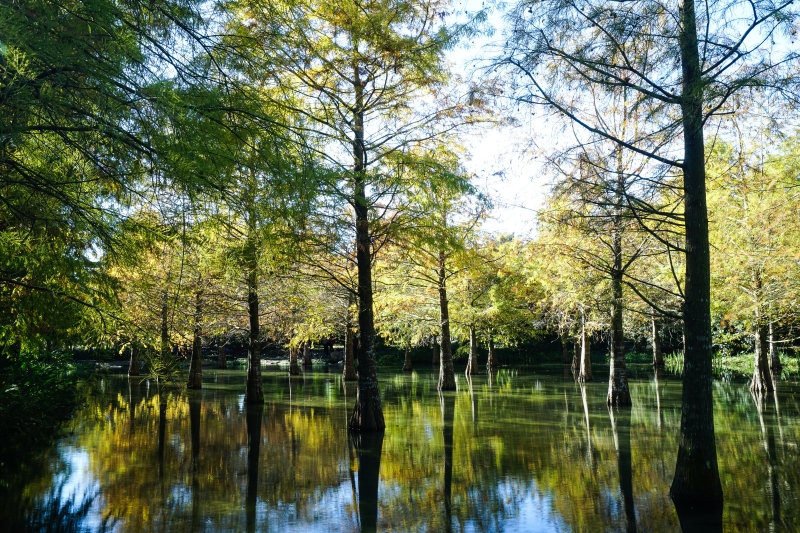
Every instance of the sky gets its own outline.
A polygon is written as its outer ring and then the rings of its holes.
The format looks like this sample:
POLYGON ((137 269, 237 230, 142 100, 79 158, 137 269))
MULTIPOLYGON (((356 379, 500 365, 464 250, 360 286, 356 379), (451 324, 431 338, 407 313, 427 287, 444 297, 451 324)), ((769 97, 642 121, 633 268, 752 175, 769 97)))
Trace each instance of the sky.
MULTIPOLYGON (((547 188, 547 179, 542 170, 542 161, 525 148, 529 143, 532 137, 546 131, 535 116, 530 115, 528 121, 518 126, 493 127, 488 125, 479 133, 467 135, 462 141, 471 155, 461 162, 467 171, 475 176, 474 184, 490 196, 493 202, 492 217, 483 225, 486 231, 501 234, 511 234, 523 238, 535 232, 536 211, 543 205, 547 188)), ((454 64, 454 72, 471 73, 481 59, 490 53, 488 47, 502 36, 502 12, 495 10, 487 21, 494 29, 494 35, 473 40, 449 53, 449 60, 454 64)), ((484 7, 484 2, 480 0, 455 0, 455 9, 473 12, 484 7)))

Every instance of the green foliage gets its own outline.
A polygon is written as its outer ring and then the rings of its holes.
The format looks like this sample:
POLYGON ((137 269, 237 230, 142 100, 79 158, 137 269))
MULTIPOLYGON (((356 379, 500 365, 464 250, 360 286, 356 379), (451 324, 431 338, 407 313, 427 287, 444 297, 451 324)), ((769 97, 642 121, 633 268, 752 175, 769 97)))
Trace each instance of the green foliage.
POLYGON ((48 443, 63 422, 69 419, 79 404, 80 397, 76 382, 79 377, 86 377, 67 354, 45 354, 25 351, 13 363, 0 370, 0 427, 3 427, 4 436, 0 441, 0 469, 5 469, 7 459, 15 454, 48 443))

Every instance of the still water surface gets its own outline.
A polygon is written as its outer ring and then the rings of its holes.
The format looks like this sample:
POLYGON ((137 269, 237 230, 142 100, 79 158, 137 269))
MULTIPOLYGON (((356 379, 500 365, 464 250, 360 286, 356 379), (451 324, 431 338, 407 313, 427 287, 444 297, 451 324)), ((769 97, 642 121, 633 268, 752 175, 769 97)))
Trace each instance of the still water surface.
MULTIPOLYGON (((501 370, 493 376, 459 377, 459 391, 438 395, 436 374, 428 370, 408 375, 383 368, 381 386, 387 428, 383 438, 349 434, 346 423, 355 398, 355 383, 342 384, 337 373, 316 370, 291 378, 282 370, 267 370, 264 375, 265 407, 248 409, 243 405, 245 372, 205 370, 203 391, 182 391, 122 376, 105 377, 48 456, 43 472, 25 486, 16 509, 0 505, 0 523, 18 530, 153 532, 338 531, 553 531, 680 531, 678 518, 668 495, 677 449, 681 383, 666 376, 640 372, 631 382, 633 408, 609 410, 604 403, 608 383, 577 384, 561 370, 501 370)), ((744 383, 714 383, 716 434, 725 501, 724 531, 796 531, 800 526, 798 444, 800 440, 800 408, 796 399, 797 383, 783 381, 777 395, 758 405, 744 383)))

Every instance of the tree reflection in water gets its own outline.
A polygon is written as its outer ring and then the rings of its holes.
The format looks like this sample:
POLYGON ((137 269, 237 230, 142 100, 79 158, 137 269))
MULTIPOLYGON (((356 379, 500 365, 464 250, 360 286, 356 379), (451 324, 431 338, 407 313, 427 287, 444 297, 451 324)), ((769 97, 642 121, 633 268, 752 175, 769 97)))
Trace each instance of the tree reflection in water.
POLYGON ((637 533, 634 499, 633 494, 633 480, 630 436, 631 430, 630 425, 631 407, 609 407, 609 413, 617 455, 617 461, 619 476, 619 481, 626 521, 626 532, 631 533, 637 533))
POLYGON ((247 406, 245 412, 246 416, 247 434, 247 474, 245 508, 246 520, 246 532, 251 533, 255 532, 256 520, 256 506, 258 494, 259 462, 264 404, 253 404, 247 406))
MULTIPOLYGON (((388 431, 382 436, 350 434, 347 427, 353 384, 339 386, 339 375, 318 371, 287 379, 286 372, 264 373, 265 406, 246 408, 242 402, 242 371, 210 372, 200 395, 153 384, 147 395, 126 378, 110 377, 79 413, 56 449, 40 461, 42 467, 0 494, 0 530, 28 530, 48 516, 93 531, 114 518, 117 530, 134 533, 201 530, 228 533, 270 529, 305 533, 330 530, 465 531, 537 530, 546 531, 650 531, 705 530, 709 516, 677 512, 668 497, 680 417, 680 381, 648 376, 630 381, 634 407, 608 412, 603 384, 566 382, 560 367, 548 375, 530 375, 505 369, 483 376, 473 376, 461 392, 438 395, 436 372, 389 375, 381 383, 388 431), (58 495, 70 457, 81 457, 80 470, 58 495)), ((714 392, 720 464, 726 485, 725 513, 710 516, 718 531, 721 515, 727 532, 799 529, 800 510, 790 505, 800 490, 800 458, 790 451, 800 444, 800 407, 793 399, 800 386, 784 381, 779 396, 755 403, 745 383, 715 382, 714 392)))
POLYGON ((373 533, 377 531, 378 502, 379 474, 384 436, 384 432, 366 432, 352 431, 351 435, 358 458, 358 501, 359 517, 362 533, 373 533))

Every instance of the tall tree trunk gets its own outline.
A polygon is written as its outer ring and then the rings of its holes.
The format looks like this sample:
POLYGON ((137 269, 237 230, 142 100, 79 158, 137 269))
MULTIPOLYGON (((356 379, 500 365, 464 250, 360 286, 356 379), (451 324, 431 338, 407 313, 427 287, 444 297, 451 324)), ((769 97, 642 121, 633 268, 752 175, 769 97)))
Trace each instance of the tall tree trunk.
POLYGON ((259 313, 258 279, 255 261, 255 252, 254 250, 247 278, 249 323, 250 327, 249 337, 247 375, 245 398, 245 404, 252 405, 264 403, 261 370, 261 355, 259 313))
POLYGON ((223 370, 227 368, 226 356, 225 351, 225 344, 220 344, 218 351, 218 368, 223 370))
POLYGON ((774 390, 772 375, 769 368, 768 350, 767 341, 767 326, 760 317, 757 311, 756 316, 755 347, 753 376, 750 387, 750 391, 756 395, 763 395, 774 390))
POLYGON ((192 389, 198 389, 202 388, 202 339, 201 335, 202 303, 202 290, 198 290, 195 296, 195 307, 192 352, 187 388, 192 389))
POLYGON ((402 369, 405 372, 409 372, 413 370, 412 366, 411 349, 410 342, 405 342, 405 358, 404 365, 402 369))
POLYGON ((354 363, 353 342, 353 332, 348 322, 348 324, 345 329, 343 374, 342 377, 344 381, 356 381, 358 378, 354 363))
POLYGON ((298 357, 299 347, 290 347, 289 352, 290 358, 289 375, 299 375, 300 371, 298 363, 298 357))
POLYGON ((310 343, 307 341, 303 343, 303 366, 308 367, 312 366, 313 362, 312 361, 310 347, 310 343))
POLYGON ((779 353, 777 349, 774 331, 774 324, 771 320, 769 323, 769 351, 770 369, 772 373, 780 373, 783 367, 781 363, 779 353))
POLYGON ((488 350, 487 367, 487 371, 491 371, 492 369, 497 367, 498 365, 495 354, 494 343, 493 337, 490 332, 490 335, 488 341, 488 350))
POLYGON ((440 368, 438 386, 438 391, 451 390, 455 390, 456 386, 452 355, 448 302, 446 287, 446 256, 444 252, 439 252, 438 286, 440 309, 441 342, 440 359, 440 368))
POLYGON ((581 355, 578 382, 589 382, 593 381, 591 358, 591 342, 590 335, 586 327, 585 321, 585 317, 582 318, 581 341, 581 355))
POLYGON ((376 364, 371 261, 372 257, 369 221, 369 209, 365 188, 366 155, 364 144, 364 102, 363 91, 358 64, 354 63, 353 68, 355 97, 353 154, 354 158, 354 207, 356 219, 356 248, 358 287, 358 315, 360 342, 358 381, 356 404, 349 423, 350 429, 366 431, 383 431, 386 427, 381 403, 376 364))
POLYGON ((466 370, 466 374, 469 375, 478 374, 478 365, 477 342, 475 328, 474 326, 470 326, 469 329, 470 343, 468 364, 466 370))
POLYGON ((440 347, 437 338, 437 336, 433 336, 432 345, 432 364, 437 367, 440 363, 440 347))
POLYGON ((138 343, 132 339, 130 349, 130 360, 129 364, 128 375, 133 377, 140 376, 139 348, 138 343))
POLYGON ((572 360, 571 367, 573 373, 577 373, 580 367, 581 353, 582 345, 580 337, 580 333, 574 340, 573 345, 573 356, 572 360))
POLYGON ((657 369, 664 368, 664 363, 660 340, 660 328, 659 323, 655 316, 651 318, 652 332, 652 338, 651 336, 653 355, 653 366, 657 369))
POLYGON ((682 397, 682 411, 678 451, 675 472, 670 492, 679 516, 691 512, 690 506, 704 506, 711 517, 719 516, 720 528, 723 496, 717 460, 713 413, 711 324, 710 309, 710 263, 703 128, 703 84, 698 47, 694 0, 681 0, 679 45, 683 78, 681 105, 684 134, 684 157, 683 168, 685 236, 685 299, 683 308, 685 345, 682 397))
POLYGON ((166 359, 170 354, 168 320, 168 296, 165 290, 161 295, 162 303, 160 320, 161 318, 160 330, 161 340, 160 348, 161 358, 166 359))
POLYGON ((627 370, 625 360, 623 323, 622 262, 622 237, 621 222, 616 219, 613 240, 613 251, 614 255, 611 284, 612 288, 611 348, 609 379, 609 385, 607 397, 607 406, 628 406, 632 405, 627 376, 627 370))

